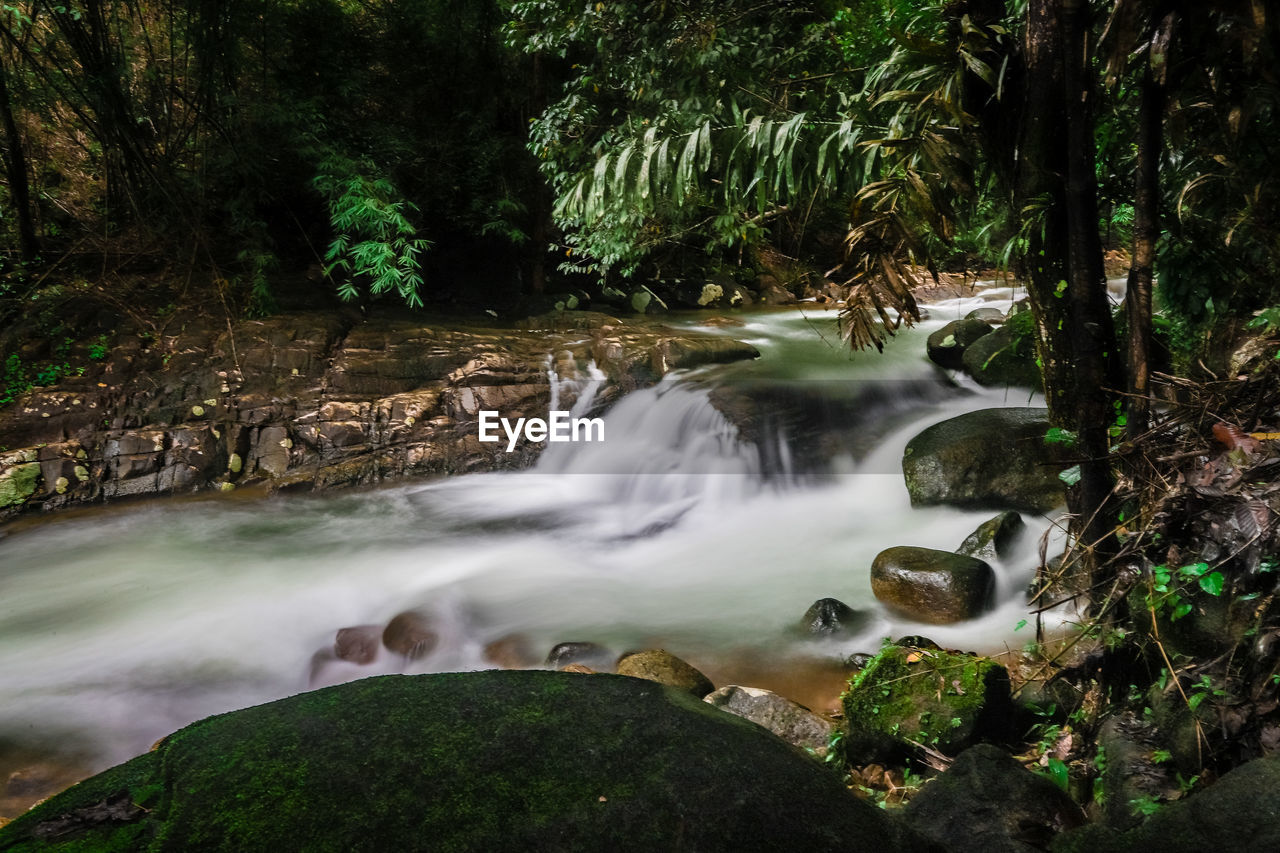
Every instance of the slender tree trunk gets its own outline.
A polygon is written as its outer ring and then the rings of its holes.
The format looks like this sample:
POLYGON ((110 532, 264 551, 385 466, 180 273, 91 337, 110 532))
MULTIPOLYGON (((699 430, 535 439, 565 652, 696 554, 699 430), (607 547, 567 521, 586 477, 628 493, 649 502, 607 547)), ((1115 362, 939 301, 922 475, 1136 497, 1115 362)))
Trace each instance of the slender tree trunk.
POLYGON ((1088 66, 1088 6, 1085 0, 1030 0, 1024 46, 1025 80, 1015 178, 1016 198, 1029 238, 1029 289, 1038 335, 1037 343, 1051 423, 1074 431, 1081 478, 1068 494, 1069 505, 1076 517, 1074 533, 1087 548, 1109 550, 1112 525, 1108 505, 1113 482, 1110 469, 1108 428, 1112 420, 1112 390, 1118 387, 1114 335, 1106 294, 1098 220, 1092 110, 1093 87, 1088 66))
POLYGON ((9 187, 17 224, 21 257, 25 260, 31 260, 39 254, 40 248, 31 213, 30 193, 25 152, 13 113, 8 84, 8 71, 0 55, 0 116, 7 144, 6 149, 5 164, 9 187))
MULTIPOLYGON (((531 265, 530 288, 535 295, 545 293, 547 279, 546 264, 551 226, 552 199, 546 181, 540 173, 535 171, 534 175, 535 183, 532 202, 531 253, 531 265)), ((534 112, 539 112, 547 106, 545 71, 542 55, 539 51, 533 55, 532 63, 534 112)))
POLYGON ((1151 65, 1146 63, 1141 85, 1138 127, 1133 256, 1127 282, 1126 309, 1129 336, 1128 345, 1128 379, 1127 434, 1130 440, 1146 432, 1149 421, 1149 404, 1150 346, 1152 335, 1152 306, 1153 272, 1159 229, 1159 166, 1162 149, 1163 86, 1153 76, 1151 65))
POLYGON ((1071 332, 1077 414, 1081 472, 1075 508, 1080 517, 1079 536, 1087 546, 1109 551, 1114 523, 1108 508, 1114 483, 1111 470, 1109 427, 1115 418, 1114 402, 1122 381, 1112 319, 1108 300, 1099 227, 1093 110, 1096 84, 1087 60, 1090 54, 1089 3, 1085 0, 1061 0, 1060 11, 1064 39, 1067 158, 1067 209, 1069 253, 1068 297, 1071 307, 1071 332))

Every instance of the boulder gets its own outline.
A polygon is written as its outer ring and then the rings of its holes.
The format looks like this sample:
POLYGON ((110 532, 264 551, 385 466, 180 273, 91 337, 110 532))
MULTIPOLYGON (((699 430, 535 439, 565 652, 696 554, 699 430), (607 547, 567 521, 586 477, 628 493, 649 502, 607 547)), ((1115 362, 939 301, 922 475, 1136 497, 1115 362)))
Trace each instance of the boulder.
POLYGON ((630 653, 622 656, 617 663, 616 674, 654 681, 689 693, 699 698, 704 697, 715 689, 714 684, 704 675, 694 667, 677 657, 662 649, 657 649, 630 653))
POLYGON ((818 636, 844 636, 855 634, 865 626, 869 618, 868 612, 855 610, 839 600, 832 598, 823 598, 811 605, 805 613, 798 626, 799 630, 806 634, 818 636))
POLYGON ((1211 850, 1234 851, 1280 851, 1280 757, 1272 756, 1251 761, 1229 772, 1213 785, 1185 800, 1162 806, 1140 826, 1123 833, 1097 823, 1059 836, 1052 845, 1053 853, 1200 853, 1211 850))
POLYGON ((1065 501, 1065 486, 1058 475, 1065 466, 1056 456, 1055 450, 1043 441, 1049 426, 1045 408, 1012 407, 977 410, 940 422, 922 431, 907 444, 903 460, 903 473, 913 506, 943 505, 1046 513, 1065 501))
POLYGON ((811 752, 820 758, 825 756, 835 727, 834 723, 803 706, 775 693, 764 689, 731 685, 716 690, 705 697, 704 701, 729 713, 742 717, 767 729, 787 742, 811 752))
POLYGON ((762 302, 767 305, 783 305, 792 304, 797 301, 795 297, 788 289, 783 286, 775 276, 766 273, 758 276, 755 283, 762 302))
POLYGON ((1085 816, 1068 795, 1047 777, 1027 770, 1005 750, 985 743, 963 751, 948 769, 920 790, 906 805, 903 816, 916 830, 940 843, 953 853, 1033 853, 1047 849, 1053 838, 1060 832, 1083 825, 1085 816))
POLYGON ((844 789, 838 778, 761 728, 659 684, 607 675, 584 677, 544 671, 492 671, 365 679, 202 720, 164 739, 152 751, 81 783, 0 828, 0 848, 8 853, 32 851, 231 851, 264 850, 361 851, 695 850, 934 851, 938 849, 844 789))
POLYGON ((983 387, 1017 387, 1040 391, 1042 387, 1041 373, 1037 364, 1032 339, 1020 328, 1026 324, 1008 323, 975 341, 965 349, 961 361, 962 368, 983 387))
POLYGON ((846 754, 851 763, 865 763, 895 752, 911 741, 953 756, 980 741, 1007 741, 1015 718, 1006 668, 988 658, 944 651, 890 645, 881 651, 862 671, 851 677, 842 702, 849 729, 846 754))
POLYGON ((903 617, 932 624, 949 624, 973 618, 991 607, 994 598, 995 578, 991 567, 982 560, 960 554, 910 546, 898 546, 881 551, 873 561, 871 572, 872 590, 877 599, 891 611, 903 617))
POLYGON ((967 318, 953 321, 930 334, 927 339, 927 354, 930 359, 940 366, 948 369, 957 370, 961 369, 963 356, 968 347, 981 338, 992 333, 992 327, 984 320, 967 318))
POLYGON ((980 559, 1002 558, 1006 556, 1012 544, 1026 527, 1018 512, 1003 512, 983 523, 963 541, 956 553, 980 559))

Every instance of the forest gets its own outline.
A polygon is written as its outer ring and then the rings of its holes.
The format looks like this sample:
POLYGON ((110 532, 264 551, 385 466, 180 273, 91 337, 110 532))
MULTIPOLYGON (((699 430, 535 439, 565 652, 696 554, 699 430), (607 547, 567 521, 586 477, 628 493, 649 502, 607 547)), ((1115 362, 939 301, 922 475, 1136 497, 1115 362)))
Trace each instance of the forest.
MULTIPOLYGON (((509 660, 515 634, 548 644, 599 630, 601 649, 689 645, 712 679, 678 658, 634 674, 674 686, 761 683, 818 711, 823 772, 892 816, 831 818, 830 833, 912 850, 1188 849, 1235 840, 1242 851, 1280 844, 1272 753, 1280 751, 1280 229, 1280 150, 1280 10, 1264 0, 607 0, 36 0, 0 6, 0 520, 0 563, 128 561, 43 545, 49 512, 201 492, 227 505, 145 559, 159 565, 194 547, 245 549, 262 572, 277 572, 291 541, 321 562, 365 542, 391 568, 411 511, 502 564, 496 524, 531 538, 516 559, 591 562, 587 551, 557 551, 582 531, 542 507, 562 498, 629 549, 645 542, 672 572, 753 557, 718 520, 695 535, 725 470, 751 480, 737 512, 740 539, 773 488, 812 489, 892 447, 913 508, 944 505, 968 515, 916 517, 878 541, 870 486, 831 494, 836 516, 872 513, 865 531, 831 535, 872 585, 854 609, 797 580, 812 632, 845 644, 819 666, 813 650, 744 668, 737 647, 635 610, 503 624, 479 614, 517 607, 491 591, 316 614, 288 642, 338 634, 310 663, 308 687, 331 689, 398 655, 376 674, 567 666, 629 674, 596 647, 509 660), (885 557, 905 541, 940 548, 998 509, 957 552, 998 566, 957 619, 907 607, 884 585, 923 569, 885 557), (557 414, 591 415, 608 440, 583 450, 501 442, 502 459, 474 443, 476 416, 557 414), (982 429, 982 449, 947 450, 988 466, 935 501, 918 458, 943 414, 1007 411, 982 429), (902 711, 889 692, 926 663, 983 707, 902 711), (1028 434, 1050 498, 999 486, 1028 434), (289 504, 276 528, 250 516, 306 490, 365 504, 289 504), (539 493, 511 478, 472 496, 474 478, 529 473, 572 481, 539 493), (439 498, 387 497, 413 479, 445 482, 439 498), (950 635, 951 623, 1016 612, 1005 624, 950 635), (582 485, 625 471, 632 479, 606 498, 582 485), (657 472, 682 473, 704 485, 661 491, 657 472), (991 801, 963 788, 961 770, 985 781, 991 801), (484 645, 483 667, 457 648, 484 645), (671 447, 644 444, 680 427, 671 447), (858 721, 883 714, 892 732, 858 721)), ((219 849, 196 815, 218 812, 215 787, 156 809, 171 825, 154 829, 147 785, 129 776, 123 812, 109 771, 27 816, 0 795, 0 850, 24 850, 51 832, 139 849, 219 849)), ((288 695, 280 686, 213 702, 197 680, 160 725, 115 728, 69 757, 11 733, 51 704, 0 716, 0 772, 46 774, 42 797, 138 753, 137 744, 209 715, 288 695)), ((790 531, 756 550, 802 566, 829 553, 799 537, 821 511, 792 504, 771 516, 790 531)), ((459 814, 433 814, 458 849, 539 849, 553 842, 506 825, 454 833, 459 814)), ((29 618, 0 604, 0 644, 20 659, 24 618, 51 631, 69 617, 31 591, 29 618)), ((203 756, 225 735, 193 726, 157 743, 203 756)), ((570 849, 608 847, 614 836, 576 813, 570 849)), ((788 826, 771 849, 831 849, 817 830, 788 826)), ((642 849, 671 849, 671 828, 643 817, 642 849)), ((455 771, 505 791, 480 756, 455 771)), ((559 766, 538 783, 569 792, 585 782, 559 766)), ((491 806, 545 826, 543 803, 491 806)), ((219 844, 275 837, 248 819, 219 844)), ((464 682, 438 682, 446 701, 477 702, 464 682)), ((705 829, 705 849, 742 849, 731 835, 705 829)), ((163 525, 142 519, 132 537, 166 543, 163 525)), ((488 720, 500 738, 520 738, 509 716, 488 720)), ((15 693, 40 698, 47 685, 35 676, 15 693)), ((835 808, 817 781, 810 802, 835 808)), ((708 573, 707 590, 737 582, 708 573)))

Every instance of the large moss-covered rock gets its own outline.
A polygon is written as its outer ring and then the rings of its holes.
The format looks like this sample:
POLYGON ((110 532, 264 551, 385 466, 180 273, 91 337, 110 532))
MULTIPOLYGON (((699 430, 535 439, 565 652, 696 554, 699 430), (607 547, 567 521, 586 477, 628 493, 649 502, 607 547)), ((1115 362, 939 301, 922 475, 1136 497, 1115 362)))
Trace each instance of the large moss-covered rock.
POLYGON ((891 753, 909 739, 953 756, 978 741, 1002 741, 1009 738, 1013 715, 1009 678, 1004 667, 988 658, 945 651, 892 645, 882 650, 862 671, 852 677, 842 702, 850 734, 845 748, 852 761, 867 760, 891 753))
POLYGON ((928 336, 926 345, 928 357, 938 365, 948 369, 956 370, 961 369, 963 356, 969 346, 981 338, 992 333, 992 327, 982 319, 971 319, 967 318, 950 322, 928 336))
POLYGON ((980 744, 962 752, 951 766, 910 800, 905 809, 905 815, 915 829, 941 843, 952 853, 1031 853, 1046 849, 1057 833, 1082 825, 1085 817, 1068 795, 1045 776, 1027 770, 1005 750, 992 745, 980 744))
POLYGON ((1029 328, 1030 324, 1011 322, 976 340, 964 350, 961 360, 963 369, 981 385, 988 387, 1015 387, 1037 390, 1043 388, 1040 369, 1036 362, 1032 338, 1023 327, 1029 328))
POLYGON ((1057 853, 1202 853, 1210 850, 1233 851, 1280 851, 1280 757, 1270 757, 1249 762, 1224 775, 1217 783, 1183 801, 1163 806, 1141 826, 1122 833, 1101 825, 1092 825, 1058 836, 1051 849, 1057 853))
POLYGON ((1045 408, 1010 407, 977 410, 940 422, 922 431, 908 442, 903 459, 903 472, 913 506, 946 505, 975 508, 1010 509, 1041 513, 1054 509, 1065 501, 1065 487, 1058 475, 1066 465, 1055 459, 1054 449, 1043 441, 1049 426, 1045 408))
POLYGON ((0 851, 408 851, 903 850, 935 850, 847 792, 835 776, 758 726, 661 685, 629 678, 530 671, 370 678, 203 720, 165 739, 156 750, 81 783, 0 829, 0 851))
POLYGON ((871 570, 871 587, 876 598, 890 610, 908 618, 932 624, 948 624, 974 618, 993 604, 995 577, 991 567, 984 561, 960 554, 918 547, 898 546, 881 551, 874 559, 871 570))

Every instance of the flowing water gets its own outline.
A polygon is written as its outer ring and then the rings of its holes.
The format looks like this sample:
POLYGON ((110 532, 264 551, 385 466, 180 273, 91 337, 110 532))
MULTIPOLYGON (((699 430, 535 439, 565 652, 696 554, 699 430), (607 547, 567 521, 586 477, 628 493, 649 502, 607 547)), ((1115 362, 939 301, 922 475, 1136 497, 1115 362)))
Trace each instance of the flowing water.
MULTIPOLYGON (((541 657, 558 641, 593 641, 616 651, 661 645, 704 669, 718 683, 761 683, 802 693, 807 661, 835 661, 853 651, 874 651, 883 638, 922 633, 947 646, 992 651, 1031 640, 1023 594, 1047 520, 1033 518, 1013 557, 996 563, 999 603, 988 615, 958 626, 924 626, 888 616, 869 592, 869 563, 882 548, 904 543, 950 550, 992 513, 910 507, 899 464, 907 440, 927 424, 979 407, 1028 404, 1026 393, 985 391, 941 374, 924 357, 924 335, 979 303, 972 298, 931 306, 931 320, 891 341, 884 355, 847 353, 836 339, 833 311, 769 311, 736 315, 743 325, 705 329, 752 342, 764 355, 757 361, 704 369, 627 395, 606 412, 604 443, 553 444, 528 471, 477 475, 325 497, 178 500, 71 514, 12 532, 0 545, 0 747, 76 749, 92 770, 144 751, 156 738, 201 717, 368 674, 485 668, 485 646, 505 638, 541 657), (387 652, 363 667, 327 655, 338 627, 379 624, 410 608, 430 615, 442 638, 435 651, 415 662, 387 652), (871 613, 863 632, 838 642, 805 640, 793 628, 812 601, 831 596, 871 613), (751 428, 738 431, 710 401, 748 411, 751 428)), ((582 379, 555 382, 555 394, 586 414, 601 383, 589 364, 582 379)), ((1010 293, 990 290, 981 298, 1005 308, 1010 293)))

